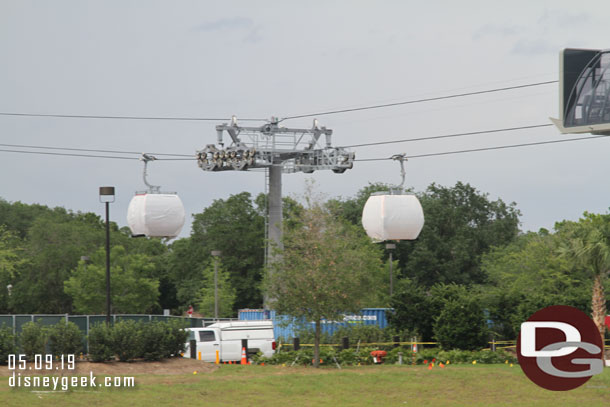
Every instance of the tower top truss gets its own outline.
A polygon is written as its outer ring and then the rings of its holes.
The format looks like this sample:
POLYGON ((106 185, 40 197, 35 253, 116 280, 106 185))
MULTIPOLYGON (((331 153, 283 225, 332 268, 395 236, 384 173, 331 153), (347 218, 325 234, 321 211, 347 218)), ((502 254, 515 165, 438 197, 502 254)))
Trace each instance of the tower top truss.
POLYGON ((281 165, 284 173, 302 172, 307 173, 312 173, 317 170, 331 170, 336 173, 342 173, 352 168, 355 154, 340 147, 333 147, 331 142, 332 130, 318 124, 317 120, 313 120, 313 125, 310 129, 289 128, 281 126, 278 118, 272 117, 268 123, 258 127, 240 126, 233 115, 231 122, 216 126, 217 136, 217 144, 209 144, 203 149, 197 152, 198 165, 205 171, 219 171, 234 170, 243 171, 256 168, 264 168, 281 165))

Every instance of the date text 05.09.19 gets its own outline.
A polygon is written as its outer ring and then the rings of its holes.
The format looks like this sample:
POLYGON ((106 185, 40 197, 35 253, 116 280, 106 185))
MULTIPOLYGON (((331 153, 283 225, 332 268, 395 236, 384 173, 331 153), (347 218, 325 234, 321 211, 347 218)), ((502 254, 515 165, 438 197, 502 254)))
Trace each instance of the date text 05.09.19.
POLYGON ((74 354, 62 355, 55 357, 51 354, 35 354, 34 357, 28 360, 27 355, 23 354, 10 354, 8 357, 8 370, 23 370, 21 371, 29 370, 65 370, 63 369, 71 370, 75 370, 75 358, 74 354))

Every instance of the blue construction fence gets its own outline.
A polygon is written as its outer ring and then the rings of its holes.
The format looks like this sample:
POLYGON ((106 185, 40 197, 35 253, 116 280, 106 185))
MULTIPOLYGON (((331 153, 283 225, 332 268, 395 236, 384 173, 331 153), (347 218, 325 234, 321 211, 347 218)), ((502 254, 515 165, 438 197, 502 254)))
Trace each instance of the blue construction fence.
MULTIPOLYGON (((278 315, 274 310, 252 309, 241 309, 238 314, 238 320, 273 320, 275 338, 281 337, 285 339, 293 338, 298 330, 305 328, 313 330, 315 326, 313 322, 302 321, 298 321, 291 317, 283 315, 278 315)), ((388 327, 387 314, 392 310, 389 308, 365 308, 356 314, 344 314, 342 319, 338 321, 322 321, 322 332, 331 335, 341 327, 360 325, 374 325, 383 328, 388 327)))

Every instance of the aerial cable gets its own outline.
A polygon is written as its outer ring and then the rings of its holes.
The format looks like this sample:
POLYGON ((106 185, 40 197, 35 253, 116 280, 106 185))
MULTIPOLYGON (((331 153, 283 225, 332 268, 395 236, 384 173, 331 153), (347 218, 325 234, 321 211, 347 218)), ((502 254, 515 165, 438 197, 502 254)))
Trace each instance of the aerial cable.
MULTIPOLYGON (((65 147, 40 146, 32 145, 5 144, 0 143, 0 146, 7 147, 27 148, 38 149, 56 150, 75 151, 88 152, 107 153, 130 154, 136 154, 140 156, 141 152, 129 151, 112 150, 92 149, 65 147)), ((194 154, 183 154, 161 153, 149 153, 158 156, 172 156, 191 157, 195 158, 194 154)))
POLYGON ((37 151, 12 150, 4 149, 0 149, 0 152, 18 153, 29 154, 47 155, 79 157, 90 158, 118 159, 129 160, 138 160, 138 157, 111 156, 99 155, 86 154, 66 153, 47 152, 37 151))
MULTIPOLYGON (((124 120, 153 120, 176 121, 226 121, 228 118, 213 118, 191 117, 164 117, 142 116, 121 116, 99 115, 84 115, 62 114, 44 114, 34 113, 12 112, 0 112, 0 116, 32 117, 68 118, 85 119, 101 119, 124 120)), ((239 120, 246 121, 267 121, 267 119, 261 119, 247 118, 239 120)))
MULTIPOLYGON (((100 155, 88 154, 66 153, 53 152, 35 151, 16 150, 4 149, 0 149, 0 152, 15 153, 42 155, 65 156, 73 157, 94 158, 112 159, 133 160, 139 160, 139 158, 135 157, 116 156, 100 155)), ((189 161, 197 159, 194 157, 192 158, 158 158, 155 160, 162 161, 178 161, 187 160, 189 161)))
MULTIPOLYGON (((479 148, 444 152, 421 154, 418 155, 406 156, 407 159, 420 158, 449 155, 476 152, 497 150, 515 148, 532 146, 552 144, 594 139, 610 137, 610 135, 597 135, 595 136, 583 137, 559 140, 546 141, 540 142, 526 143, 479 148)), ((367 161, 380 161, 393 159, 393 157, 385 157, 383 158, 375 158, 355 159, 354 161, 364 162, 367 161)))
POLYGON ((280 122, 286 120, 301 118, 314 117, 326 115, 345 113, 368 110, 378 109, 398 106, 419 103, 449 99, 484 94, 504 91, 531 87, 551 84, 559 82, 556 80, 549 81, 518 85, 507 87, 497 88, 478 91, 454 94, 436 97, 418 99, 405 101, 374 105, 352 108, 333 110, 307 114, 288 116, 281 119, 280 122))
MULTIPOLYGON (((553 124, 539 124, 537 125, 531 125, 515 127, 495 129, 460 133, 455 133, 443 135, 394 140, 339 146, 342 148, 354 148, 378 145, 401 143, 460 137, 492 133, 505 132, 547 127, 553 126, 553 124)), ((41 146, 33 145, 10 144, 0 143, 0 146, 6 147, 29 148, 35 149, 58 150, 103 153, 130 154, 136 154, 140 156, 141 152, 131 151, 92 149, 64 147, 41 146)), ((189 157, 186 160, 196 159, 195 154, 161 153, 148 153, 157 156, 189 157)), ((178 159, 169 159, 165 158, 164 160, 180 160, 178 159)))
MULTIPOLYGON (((569 139, 517 144, 488 147, 472 149, 461 150, 405 156, 406 159, 421 158, 476 152, 489 151, 532 146, 552 144, 586 140, 610 137, 610 135, 596 135, 594 136, 573 138, 569 139)), ((65 153, 47 152, 16 150, 0 149, 0 152, 46 155, 65 156, 91 158, 117 159, 130 160, 140 160, 136 157, 112 156, 87 154, 65 153)), ((375 158, 355 159, 354 161, 360 162, 373 161, 382 161, 392 159, 392 157, 384 157, 382 158, 375 158)), ((196 158, 157 158, 158 161, 190 161, 196 158)))
POLYGON ((469 132, 448 134, 444 135, 404 139, 385 141, 366 143, 342 146, 344 148, 355 148, 369 146, 409 142, 431 140, 438 139, 451 138, 492 133, 515 131, 553 126, 553 124, 539 124, 537 125, 533 125, 505 128, 469 132))

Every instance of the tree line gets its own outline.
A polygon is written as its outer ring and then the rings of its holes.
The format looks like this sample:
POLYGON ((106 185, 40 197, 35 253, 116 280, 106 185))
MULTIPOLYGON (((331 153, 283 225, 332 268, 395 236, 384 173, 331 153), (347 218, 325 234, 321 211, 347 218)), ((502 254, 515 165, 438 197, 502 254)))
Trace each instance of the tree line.
MULTIPOLYGON (((350 198, 314 199, 309 195, 302 199, 284 198, 285 255, 270 279, 264 279, 264 228, 265 196, 243 192, 217 201, 193 216, 191 236, 172 241, 131 237, 128 229, 111 224, 111 271, 113 313, 160 313, 162 309, 171 309, 173 314, 181 314, 191 305, 204 316, 213 316, 213 249, 223 252, 219 260, 220 316, 234 316, 239 308, 261 308, 264 289, 278 300, 273 307, 288 314, 310 318, 331 318, 358 307, 392 307, 391 323, 395 328, 427 340, 447 341, 462 348, 475 348, 488 341, 490 333, 499 339, 515 339, 520 324, 533 312, 545 306, 557 304, 572 305, 594 316, 599 327, 608 299, 604 292, 610 266, 610 215, 585 213, 579 221, 558 221, 553 231, 520 232, 517 204, 492 199, 469 184, 459 182, 449 188, 434 184, 417 194, 424 209, 425 225, 417 241, 398 241, 393 252, 395 283, 394 296, 389 295, 389 253, 383 245, 370 242, 359 222, 364 204, 371 193, 389 189, 385 184, 370 184, 350 198)), ((101 314, 105 312, 105 289, 104 224, 99 215, 0 200, 0 313, 80 313, 101 314)))

